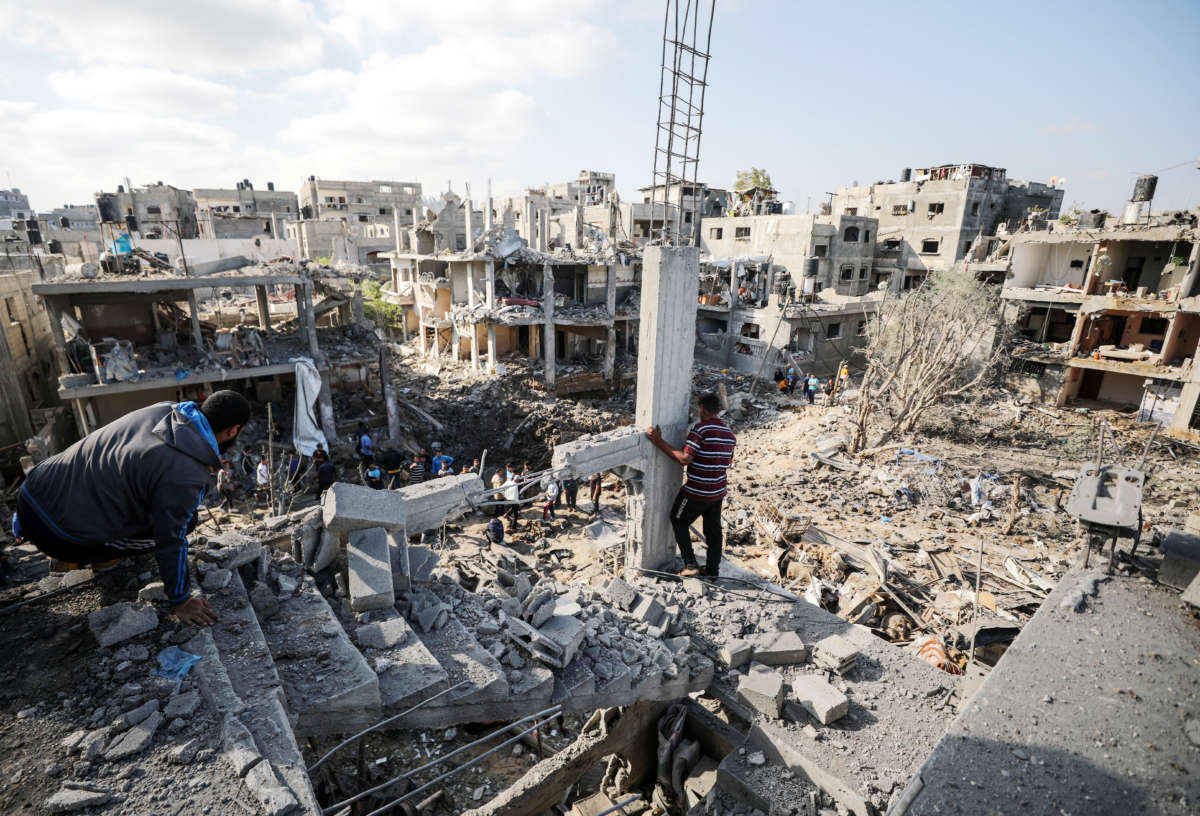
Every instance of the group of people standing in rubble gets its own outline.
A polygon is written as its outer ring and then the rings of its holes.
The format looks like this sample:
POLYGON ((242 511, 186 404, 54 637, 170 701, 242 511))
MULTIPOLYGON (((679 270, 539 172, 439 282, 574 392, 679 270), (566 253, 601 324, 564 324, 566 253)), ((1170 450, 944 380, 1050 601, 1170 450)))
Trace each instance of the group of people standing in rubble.
POLYGON ((799 389, 801 396, 807 398, 808 404, 813 406, 817 393, 825 393, 825 404, 833 404, 849 384, 849 367, 844 362, 839 368, 837 376, 823 380, 814 373, 805 374, 797 371, 794 366, 789 366, 786 370, 776 369, 773 378, 780 394, 793 395, 799 389))

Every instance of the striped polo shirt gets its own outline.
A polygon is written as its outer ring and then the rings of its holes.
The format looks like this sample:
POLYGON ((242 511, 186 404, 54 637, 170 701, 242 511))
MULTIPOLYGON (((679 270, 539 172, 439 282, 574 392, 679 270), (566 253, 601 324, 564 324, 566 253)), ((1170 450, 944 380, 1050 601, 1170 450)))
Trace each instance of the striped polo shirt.
POLYGON ((696 423, 690 431, 685 444, 685 450, 691 449, 694 458, 687 468, 687 480, 681 489, 685 496, 704 501, 718 501, 726 495, 726 470, 730 466, 736 441, 735 436, 724 422, 715 417, 696 423))

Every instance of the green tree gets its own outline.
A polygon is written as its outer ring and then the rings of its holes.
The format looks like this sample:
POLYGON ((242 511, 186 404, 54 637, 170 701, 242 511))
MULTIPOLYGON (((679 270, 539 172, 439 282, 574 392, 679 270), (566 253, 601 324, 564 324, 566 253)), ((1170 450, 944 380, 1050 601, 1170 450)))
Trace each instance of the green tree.
POLYGON ((737 171, 735 180, 734 189, 737 191, 742 191, 757 187, 771 189, 772 185, 769 173, 764 169, 752 167, 749 171, 737 171))

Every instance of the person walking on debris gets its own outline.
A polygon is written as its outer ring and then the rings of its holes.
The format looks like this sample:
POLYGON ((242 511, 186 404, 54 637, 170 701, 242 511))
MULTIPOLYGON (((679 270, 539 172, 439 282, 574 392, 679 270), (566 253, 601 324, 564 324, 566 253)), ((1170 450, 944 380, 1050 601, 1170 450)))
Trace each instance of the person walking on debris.
POLYGON ((736 441, 735 435, 718 416, 719 400, 714 393, 705 393, 699 399, 700 419, 689 432, 682 450, 676 450, 662 438, 660 428, 654 425, 646 429, 646 435, 655 446, 686 469, 686 479, 673 504, 670 517, 675 536, 684 564, 680 576, 689 577, 700 573, 690 538, 690 525, 698 518, 702 519, 707 552, 704 574, 710 578, 719 575, 722 540, 721 510, 726 491, 726 472, 731 463, 736 441))
POLYGON ((325 458, 317 468, 317 483, 316 494, 319 501, 322 494, 337 481, 338 474, 336 465, 329 459, 325 458))
POLYGON ((257 467, 256 474, 256 482, 258 498, 264 500, 269 497, 270 489, 270 480, 271 476, 267 461, 266 454, 264 450, 257 467))
MULTIPOLYGON (((506 479, 506 468, 498 468, 493 475, 491 479, 491 485, 493 489, 492 499, 495 503, 503 500, 504 496, 502 489, 506 479)), ((491 515, 495 517, 500 515, 503 507, 497 503, 490 508, 491 515)))
POLYGON ((409 484, 418 484, 426 480, 426 469, 423 453, 418 453, 414 455, 413 462, 409 469, 409 484))
POLYGON ((399 488, 403 469, 403 457, 392 443, 383 449, 380 456, 382 468, 385 472, 386 487, 393 489, 399 488))
POLYGON ((599 516, 600 510, 599 502, 602 490, 602 473, 596 473, 591 476, 589 482, 590 497, 592 505, 591 511, 589 517, 599 516))
POLYGON ((577 499, 580 482, 579 477, 572 476, 563 481, 562 486, 567 509, 573 512, 578 512, 577 499))
POLYGON ((216 482, 218 493, 221 499, 220 507, 227 511, 232 511, 235 491, 234 478, 231 464, 228 459, 222 459, 220 468, 217 472, 216 482))
POLYGON ((484 535, 489 543, 498 545, 504 543, 504 528, 503 524, 499 518, 492 518, 489 522, 485 529, 484 535))
POLYGON ((358 424, 358 437, 356 447, 356 451, 360 457, 361 466, 365 468, 373 462, 374 450, 374 445, 365 423, 360 421, 358 424))
POLYGON ((382 468, 376 464, 369 464, 366 469, 364 475, 365 484, 373 489, 378 490, 383 489, 384 485, 384 474, 382 468))
POLYGON ((188 533, 193 526, 212 474, 220 465, 220 454, 231 446, 250 416, 250 405, 242 395, 224 389, 209 396, 200 406, 193 402, 160 403, 131 412, 81 439, 64 451, 41 462, 30 471, 18 492, 13 524, 14 537, 29 542, 65 566, 100 563, 141 554, 154 554, 173 615, 186 624, 204 626, 217 622, 217 616, 204 597, 191 594, 187 571, 188 533))
POLYGON ((543 506, 543 522, 548 518, 555 519, 555 505, 560 495, 560 488, 558 480, 552 478, 547 486, 545 494, 545 502, 543 506))
POLYGON ((510 520, 510 526, 515 527, 519 521, 520 482, 510 467, 506 466, 506 480, 502 485, 504 501, 509 502, 508 508, 505 512, 505 516, 510 520))
POLYGON ((805 391, 809 405, 813 405, 816 392, 819 386, 819 380, 815 374, 810 374, 806 381, 806 387, 805 391))

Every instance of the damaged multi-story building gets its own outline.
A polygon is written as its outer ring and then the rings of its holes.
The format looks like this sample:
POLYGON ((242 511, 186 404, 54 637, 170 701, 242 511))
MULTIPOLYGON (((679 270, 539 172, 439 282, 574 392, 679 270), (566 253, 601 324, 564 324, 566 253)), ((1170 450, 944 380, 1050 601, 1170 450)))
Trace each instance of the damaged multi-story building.
POLYGON ((902 171, 900 180, 840 188, 832 194, 829 210, 835 215, 872 217, 877 220, 874 265, 875 275, 881 280, 886 278, 891 292, 898 293, 918 287, 931 270, 948 270, 965 261, 981 259, 987 253, 990 236, 1016 231, 1023 223, 1044 224, 1059 217, 1064 193, 1060 187, 1008 178, 1006 169, 975 163, 943 165, 902 171))
POLYGON ((1014 375, 1020 384, 1057 405, 1120 407, 1136 411, 1140 421, 1159 422, 1169 431, 1200 433, 1200 367, 1195 365, 1200 329, 1200 234, 1195 210, 1148 213, 1113 219, 1099 211, 1086 212, 1042 229, 1011 235, 989 258, 975 266, 1004 270, 1004 317, 1016 334, 1014 375))
POLYGON ((192 191, 197 206, 200 236, 207 238, 254 238, 264 236, 283 239, 286 221, 299 219, 300 210, 296 193, 287 191, 277 191, 273 182, 267 182, 266 190, 255 190, 248 178, 236 183, 234 188, 197 188, 192 191))
POLYGON ((417 182, 328 180, 310 176, 301 187, 299 197, 300 217, 286 224, 286 237, 294 243, 300 258, 368 265, 382 272, 387 269, 387 261, 379 255, 395 246, 395 225, 409 223, 424 216, 421 184, 417 182))
POLYGON ((710 364, 750 373, 785 365, 797 365, 806 373, 831 374, 866 341, 866 322, 882 293, 877 290, 886 279, 874 269, 878 220, 868 215, 785 214, 773 191, 756 190, 733 215, 703 218, 701 233, 702 262, 697 331, 697 359, 710 364))
POLYGON ((130 232, 147 239, 184 239, 200 237, 196 201, 192 192, 159 182, 139 188, 119 184, 115 192, 97 192, 95 198, 101 223, 121 225, 130 232))
POLYGON ((568 204, 577 233, 570 242, 552 238, 550 204, 537 208, 533 197, 520 198, 523 219, 512 219, 514 206, 489 200, 482 212, 448 192, 441 211, 397 233, 397 247, 391 254, 392 280, 383 292, 386 300, 404 307, 403 331, 417 333, 422 354, 470 359, 473 367, 497 372, 500 357, 514 353, 543 361, 545 387, 557 394, 603 389, 617 383, 617 361, 632 356, 637 329, 640 258, 632 246, 617 247, 603 231, 585 225, 579 215, 584 208, 578 203, 568 204))

